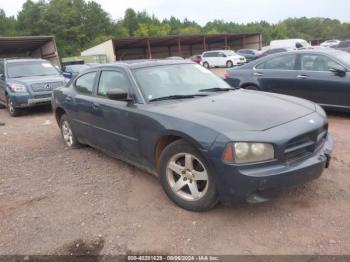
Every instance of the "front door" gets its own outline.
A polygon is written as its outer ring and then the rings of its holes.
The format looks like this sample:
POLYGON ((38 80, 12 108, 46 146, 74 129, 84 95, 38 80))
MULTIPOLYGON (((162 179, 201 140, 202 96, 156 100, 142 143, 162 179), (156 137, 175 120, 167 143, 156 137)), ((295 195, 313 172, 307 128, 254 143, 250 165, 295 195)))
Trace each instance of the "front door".
POLYGON ((93 143, 97 146, 112 153, 127 159, 128 160, 137 160, 139 157, 139 149, 138 132, 140 131, 135 129, 135 121, 137 121, 137 108, 132 103, 125 101, 118 101, 107 98, 107 94, 108 90, 116 88, 123 89, 129 93, 130 93, 131 87, 128 77, 123 71, 107 70, 103 70, 102 69, 97 88, 96 95, 93 105, 93 112, 94 138, 93 143))
POLYGON ((331 68, 342 67, 338 62, 327 56, 322 54, 302 54, 300 57, 300 70, 297 77, 299 78, 299 85, 303 87, 305 98, 324 105, 333 105, 350 107, 350 74, 348 73, 341 75, 330 71, 331 68))

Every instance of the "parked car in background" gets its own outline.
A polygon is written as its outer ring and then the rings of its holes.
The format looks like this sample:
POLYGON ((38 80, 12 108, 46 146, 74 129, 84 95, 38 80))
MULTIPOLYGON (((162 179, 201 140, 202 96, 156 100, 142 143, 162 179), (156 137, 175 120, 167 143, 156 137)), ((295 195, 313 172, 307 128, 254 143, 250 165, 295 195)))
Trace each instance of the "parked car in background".
POLYGON ((19 116, 21 109, 41 105, 46 105, 51 103, 52 90, 64 85, 66 81, 62 74, 49 61, 42 59, 0 59, 0 106, 6 106, 11 116, 19 116))
POLYGON ((280 53, 290 51, 289 49, 285 48, 272 48, 274 49, 269 49, 263 52, 260 57, 264 57, 272 54, 280 53))
POLYGON ((344 40, 346 41, 342 41, 335 47, 336 49, 348 52, 350 52, 350 40, 344 40))
POLYGON ((82 71, 87 69, 91 67, 90 66, 86 64, 76 64, 72 65, 67 65, 63 67, 63 75, 68 78, 73 78, 77 75, 82 71))
POLYGON ((200 55, 194 55, 190 57, 189 60, 198 64, 200 64, 202 60, 202 56, 200 55))
POLYGON ((254 60, 260 57, 261 56, 261 52, 255 49, 241 49, 235 52, 240 55, 245 57, 246 58, 246 62, 249 62, 254 60))
POLYGON ((282 40, 272 40, 270 43, 270 48, 272 49, 279 48, 292 49, 290 50, 304 49, 311 48, 311 46, 306 40, 302 39, 284 39, 282 40))
POLYGON ((245 57, 237 54, 234 51, 230 50, 216 50, 214 51, 208 51, 203 53, 202 55, 202 59, 201 63, 205 68, 216 67, 231 67, 241 65, 245 63, 246 63, 246 61, 245 57))
POLYGON ((316 50, 306 50, 294 51, 273 55, 260 59, 236 69, 228 70, 226 74, 226 79, 232 86, 244 88, 284 94, 296 96, 314 101, 329 109, 350 112, 350 54, 345 52, 333 49, 318 49, 316 50))
POLYGON ((329 162, 332 148, 331 138, 327 131, 327 118, 323 109, 314 103, 293 97, 278 95, 271 96, 261 92, 233 89, 219 77, 196 63, 177 60, 161 60, 144 62, 120 63, 92 68, 80 74, 66 86, 55 90, 53 96, 53 110, 61 130, 64 141, 68 147, 75 148, 82 144, 87 144, 99 149, 159 176, 164 191, 173 202, 183 208, 194 211, 203 211, 212 208, 219 200, 223 202, 247 201, 251 203, 259 203, 269 200, 282 190, 319 177, 329 162))
POLYGON ((341 41, 339 40, 334 39, 330 40, 327 40, 320 44, 321 47, 334 47, 338 45, 341 41))

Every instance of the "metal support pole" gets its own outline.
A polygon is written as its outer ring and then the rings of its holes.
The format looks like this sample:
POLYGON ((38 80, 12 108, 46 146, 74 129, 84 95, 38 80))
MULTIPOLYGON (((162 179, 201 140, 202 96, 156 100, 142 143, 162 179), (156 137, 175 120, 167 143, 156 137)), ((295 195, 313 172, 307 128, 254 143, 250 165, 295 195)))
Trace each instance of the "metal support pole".
POLYGON ((151 50, 150 40, 148 38, 147 40, 148 54, 148 58, 151 59, 152 59, 152 55, 151 50))

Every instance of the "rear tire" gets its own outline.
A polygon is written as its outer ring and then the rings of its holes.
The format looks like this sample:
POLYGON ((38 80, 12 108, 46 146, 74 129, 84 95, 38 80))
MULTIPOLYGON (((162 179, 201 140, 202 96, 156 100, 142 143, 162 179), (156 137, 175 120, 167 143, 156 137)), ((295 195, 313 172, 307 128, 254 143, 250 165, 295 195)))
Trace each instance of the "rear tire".
POLYGON ((13 102, 11 98, 7 96, 6 99, 7 105, 7 109, 9 113, 10 116, 15 117, 19 116, 20 114, 20 109, 15 107, 13 102))
POLYGON ((68 117, 64 114, 63 114, 60 119, 60 127, 62 136, 65 143, 69 148, 79 148, 82 146, 78 141, 74 133, 68 120, 68 117))
POLYGON ((233 66, 233 62, 231 61, 227 61, 226 66, 228 68, 232 68, 233 66))
POLYGON ((204 62, 203 65, 205 68, 209 69, 209 67, 210 67, 208 62, 204 62))
POLYGON ((177 205, 187 210, 200 212, 201 211, 206 211, 214 207, 218 202, 218 198, 214 178, 210 170, 206 161, 196 149, 185 141, 183 140, 177 140, 166 147, 163 151, 160 158, 160 167, 159 171, 160 175, 160 180, 163 188, 168 197, 177 205))

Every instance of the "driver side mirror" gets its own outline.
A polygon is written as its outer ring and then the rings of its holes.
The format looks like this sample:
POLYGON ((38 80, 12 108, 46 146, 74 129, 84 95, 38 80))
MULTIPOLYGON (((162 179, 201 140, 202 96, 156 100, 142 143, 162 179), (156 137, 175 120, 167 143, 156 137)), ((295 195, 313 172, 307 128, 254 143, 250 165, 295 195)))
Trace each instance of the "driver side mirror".
POLYGON ((131 100, 128 95, 128 92, 123 89, 119 88, 115 88, 107 91, 107 97, 112 100, 125 101, 131 101, 131 100))
POLYGON ((333 72, 335 75, 340 76, 342 77, 346 75, 347 71, 345 68, 339 65, 336 65, 329 69, 329 71, 333 72))
POLYGON ((3 81, 5 80, 5 75, 4 74, 0 74, 0 80, 4 80, 3 81))

